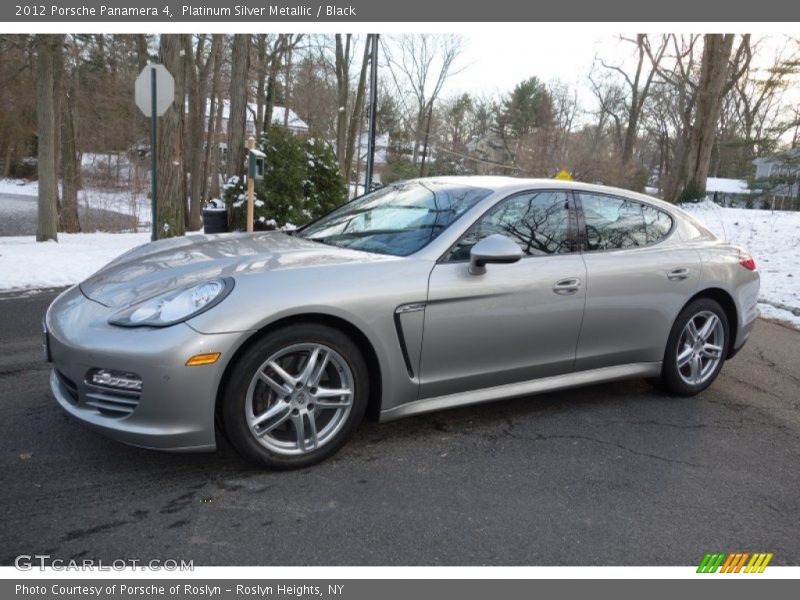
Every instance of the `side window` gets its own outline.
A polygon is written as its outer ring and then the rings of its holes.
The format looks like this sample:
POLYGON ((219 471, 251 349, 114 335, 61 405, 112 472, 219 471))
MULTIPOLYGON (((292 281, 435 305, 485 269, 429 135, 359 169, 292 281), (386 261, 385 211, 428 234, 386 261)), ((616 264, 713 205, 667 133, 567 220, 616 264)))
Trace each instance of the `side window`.
POLYGON ((649 244, 655 243, 665 238, 672 228, 673 222, 672 218, 666 213, 650 206, 644 205, 643 210, 647 242, 649 244))
POLYGON ((648 241, 642 204, 627 199, 596 194, 581 193, 580 195, 584 216, 588 246, 588 250, 600 250, 630 248, 647 245, 648 241))
POLYGON ((447 260, 455 261, 468 259, 470 250, 478 241, 492 234, 502 234, 514 240, 520 247, 525 255, 532 256, 565 253, 571 250, 569 235, 569 210, 567 193, 558 191, 544 191, 542 192, 528 192, 505 199, 494 207, 468 230, 457 243, 447 260))

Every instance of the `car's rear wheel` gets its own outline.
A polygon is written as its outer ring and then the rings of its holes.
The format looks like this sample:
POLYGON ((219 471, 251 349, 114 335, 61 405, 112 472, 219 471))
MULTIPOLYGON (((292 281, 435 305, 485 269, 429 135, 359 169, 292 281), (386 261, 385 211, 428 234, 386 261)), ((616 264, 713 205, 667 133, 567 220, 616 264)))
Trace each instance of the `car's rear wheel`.
POLYGON ((667 391, 679 395, 689 396, 697 394, 708 387, 718 376, 727 354, 729 329, 726 313, 717 302, 709 298, 699 298, 686 306, 677 317, 670 334, 665 352, 662 370, 661 384, 667 391))
POLYGON ((353 341, 339 330, 323 325, 309 323, 292 325, 272 332, 251 345, 236 362, 228 380, 223 399, 223 419, 226 432, 232 443, 241 454, 267 467, 281 469, 304 467, 323 460, 336 452, 354 432, 365 413, 369 386, 367 368, 361 353, 353 341))

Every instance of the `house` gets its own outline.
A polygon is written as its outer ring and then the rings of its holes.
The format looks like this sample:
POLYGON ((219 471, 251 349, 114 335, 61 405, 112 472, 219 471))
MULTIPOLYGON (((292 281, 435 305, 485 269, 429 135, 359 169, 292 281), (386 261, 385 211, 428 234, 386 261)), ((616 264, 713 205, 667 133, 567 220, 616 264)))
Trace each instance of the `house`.
POLYGON ((509 164, 512 159, 512 153, 516 144, 516 140, 505 140, 499 132, 492 129, 483 135, 474 137, 466 143, 467 154, 479 160, 476 164, 476 174, 483 174, 494 173, 493 165, 500 165, 509 164))
MULTIPOLYGON (((285 123, 289 130, 296 134, 307 134, 309 131, 309 125, 292 110, 286 107, 275 105, 272 110, 272 117, 271 121, 273 125, 283 127, 285 123)), ((256 103, 248 103, 246 106, 246 135, 256 135, 256 117, 258 107, 256 103)), ((219 134, 222 142, 227 138, 227 134, 230 115, 230 100, 224 99, 222 106, 222 113, 221 126, 219 134)), ((211 110, 211 101, 209 100, 206 105, 206 119, 210 118, 211 110)))
POLYGON ((772 200, 774 206, 776 199, 784 206, 784 200, 788 200, 792 203, 800 203, 800 148, 794 148, 766 157, 756 158, 753 162, 756 168, 755 178, 763 189, 763 194, 772 200))
POLYGON ((750 189, 746 180, 712 177, 708 177, 706 183, 706 192, 708 197, 718 204, 725 206, 746 206, 750 198, 754 191, 750 189))
MULTIPOLYGON (((271 123, 276 126, 284 126, 284 122, 289 130, 296 134, 307 134, 309 130, 308 124, 303 120, 292 110, 286 107, 275 105, 272 110, 272 114, 271 123)), ((246 135, 256 135, 256 127, 257 103, 248 103, 246 106, 246 135)), ((230 100, 223 100, 222 113, 221 133, 227 134, 230 111, 230 100)), ((207 117, 210 112, 210 102, 207 105, 207 117)))

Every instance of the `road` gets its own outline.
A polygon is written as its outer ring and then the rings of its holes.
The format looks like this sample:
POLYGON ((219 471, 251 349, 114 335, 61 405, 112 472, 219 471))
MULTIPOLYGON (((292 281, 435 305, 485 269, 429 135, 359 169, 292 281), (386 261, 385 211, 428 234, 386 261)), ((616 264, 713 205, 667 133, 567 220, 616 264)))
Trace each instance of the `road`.
POLYGON ((747 347, 725 367, 719 380, 698 399, 670 398, 641 381, 624 382, 432 414, 386 424, 366 423, 337 457, 310 469, 283 473, 263 472, 242 461, 226 443, 216 454, 174 455, 129 448, 87 430, 64 415, 48 392, 48 369, 41 359, 40 320, 53 292, 24 298, 0 298, 0 402, 2 481, 0 496, 0 564, 10 564, 17 554, 45 553, 61 559, 192 559, 196 565, 372 565, 697 565, 707 550, 774 552, 773 564, 800 565, 800 332, 760 320, 747 347))
MULTIPOLYGON (((12 236, 35 235, 37 226, 37 196, 2 193, 0 197, 0 236, 12 236)), ((79 215, 81 224, 84 231, 93 231, 98 229, 110 232, 132 230, 136 224, 135 219, 131 216, 112 211, 81 206, 79 215)))

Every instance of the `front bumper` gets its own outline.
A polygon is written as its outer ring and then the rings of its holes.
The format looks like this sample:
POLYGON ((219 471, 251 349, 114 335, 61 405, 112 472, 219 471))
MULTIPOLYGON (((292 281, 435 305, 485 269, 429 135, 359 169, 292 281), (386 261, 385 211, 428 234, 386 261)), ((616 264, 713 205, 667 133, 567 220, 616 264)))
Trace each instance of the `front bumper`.
POLYGON ((121 328, 106 323, 113 310, 86 298, 76 286, 56 299, 48 310, 45 322, 50 356, 53 364, 50 383, 55 398, 68 414, 112 439, 140 447, 173 451, 209 451, 215 449, 215 433, 214 416, 217 391, 225 368, 241 338, 241 333, 203 335, 184 323, 164 328, 121 328), (140 393, 123 392, 94 385, 87 380, 87 373, 93 369, 106 369, 134 373, 143 380, 140 393), (186 368, 185 363, 190 356, 207 352, 222 352, 220 359, 213 365, 186 368))

